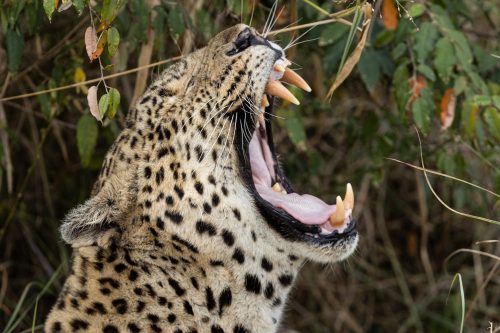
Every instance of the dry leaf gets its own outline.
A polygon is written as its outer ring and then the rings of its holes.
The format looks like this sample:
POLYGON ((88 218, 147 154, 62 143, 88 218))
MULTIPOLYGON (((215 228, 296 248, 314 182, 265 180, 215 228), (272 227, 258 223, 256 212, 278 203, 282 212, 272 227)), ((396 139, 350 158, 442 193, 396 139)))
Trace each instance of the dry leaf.
POLYGON ((365 46, 368 34, 370 21, 371 21, 372 8, 370 4, 365 4, 363 9, 364 13, 364 19, 362 33, 360 40, 356 47, 346 61, 340 72, 336 78, 333 84, 330 88, 327 94, 326 98, 330 100, 335 90, 339 87, 352 71, 355 66, 359 61, 360 57, 365 46))
POLYGON ((399 14, 393 0, 384 0, 382 10, 382 18, 384 26, 387 30, 394 30, 397 28, 398 24, 398 18, 399 14))
POLYGON ((445 130, 449 128, 453 122, 455 113, 456 101, 456 97, 452 88, 448 88, 445 92, 441 100, 441 111, 440 115, 441 125, 441 130, 445 130))
POLYGON ((97 87, 95 86, 91 86, 88 91, 87 98, 87 99, 91 114, 99 121, 102 119, 99 110, 97 96, 97 87))
POLYGON ((420 75, 416 76, 418 77, 414 77, 414 76, 409 79, 409 83, 411 88, 412 95, 410 98, 409 102, 410 106, 420 95, 420 92, 423 88, 427 86, 426 80, 424 76, 420 75))
POLYGON ((86 51, 88 56, 91 61, 95 59, 92 58, 93 53, 96 51, 97 45, 97 36, 94 28, 92 27, 88 27, 85 32, 85 41, 86 51))

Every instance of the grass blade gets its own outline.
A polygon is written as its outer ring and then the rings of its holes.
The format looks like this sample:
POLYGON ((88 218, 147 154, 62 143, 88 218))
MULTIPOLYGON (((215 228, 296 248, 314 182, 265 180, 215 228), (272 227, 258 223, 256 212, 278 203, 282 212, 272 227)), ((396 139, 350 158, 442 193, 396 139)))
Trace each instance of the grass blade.
POLYGON ((463 285, 462 278, 460 273, 456 273, 454 276, 452 281, 450 287, 448 294, 448 299, 456 280, 458 279, 459 286, 460 290, 461 304, 461 316, 460 333, 463 333, 464 322, 465 318, 465 299, 463 285))

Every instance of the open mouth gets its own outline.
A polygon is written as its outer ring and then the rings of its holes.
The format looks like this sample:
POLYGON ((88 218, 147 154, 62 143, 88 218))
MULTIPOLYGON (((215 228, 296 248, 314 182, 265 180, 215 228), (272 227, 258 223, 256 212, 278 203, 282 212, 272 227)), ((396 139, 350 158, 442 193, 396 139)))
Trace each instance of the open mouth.
POLYGON ((270 75, 261 103, 260 112, 257 117, 253 134, 246 151, 242 151, 247 180, 255 198, 259 210, 269 223, 287 239, 296 240, 308 240, 321 243, 330 243, 356 234, 355 226, 356 222, 352 219, 352 213, 354 206, 354 195, 351 185, 347 184, 344 198, 337 196, 335 204, 328 204, 313 195, 296 193, 286 178, 278 162, 273 144, 271 124, 272 108, 272 99, 276 96, 297 105, 300 103, 293 95, 279 80, 291 84, 306 91, 311 91, 309 85, 297 74, 289 68, 290 62, 283 58, 279 58, 275 63, 270 75))

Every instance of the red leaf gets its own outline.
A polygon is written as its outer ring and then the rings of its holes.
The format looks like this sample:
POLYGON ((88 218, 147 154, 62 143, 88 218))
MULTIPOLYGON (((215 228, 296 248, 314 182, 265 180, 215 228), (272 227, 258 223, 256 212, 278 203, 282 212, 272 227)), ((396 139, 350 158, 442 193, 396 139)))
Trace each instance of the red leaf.
POLYGON ((409 101, 410 104, 414 102, 420 95, 420 91, 427 85, 425 77, 421 75, 419 75, 415 78, 416 77, 411 77, 409 80, 410 85, 412 94, 409 101))
POLYGON ((441 126, 441 130, 445 130, 449 128, 453 122, 454 117, 455 113, 456 101, 456 97, 452 88, 448 88, 445 92, 441 100, 441 110, 440 114, 441 126))
POLYGON ((90 60, 94 60, 100 57, 100 56, 104 50, 107 40, 107 31, 104 31, 101 35, 98 41, 95 49, 90 58, 92 59, 90 60))
POLYGON ((382 17, 383 23, 385 28, 389 30, 394 30, 397 28, 398 24, 398 17, 399 13, 393 1, 394 0, 384 0, 382 10, 382 17))

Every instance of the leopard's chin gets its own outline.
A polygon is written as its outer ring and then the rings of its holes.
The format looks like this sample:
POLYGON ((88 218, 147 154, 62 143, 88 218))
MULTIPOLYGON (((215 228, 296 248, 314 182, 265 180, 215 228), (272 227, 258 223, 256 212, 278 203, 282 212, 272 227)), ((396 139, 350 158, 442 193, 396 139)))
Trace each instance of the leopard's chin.
POLYGON ((262 98, 260 112, 255 121, 246 128, 253 134, 249 140, 249 133, 238 133, 246 144, 237 147, 241 165, 241 171, 243 178, 254 198, 257 207, 268 224, 286 240, 313 245, 315 248, 320 247, 323 252, 317 260, 327 262, 332 260, 332 253, 325 251, 325 247, 334 250, 334 260, 341 260, 350 255, 356 246, 358 238, 355 221, 352 216, 354 205, 354 196, 351 185, 347 184, 346 193, 343 200, 339 195, 334 206, 327 204, 317 197, 307 194, 299 194, 294 191, 293 187, 286 177, 278 161, 273 142, 271 120, 273 112, 273 95, 287 100, 295 104, 300 104, 293 95, 277 80, 281 79, 310 92, 309 86, 296 74, 286 68, 286 62, 281 62, 278 58, 272 71, 266 88, 266 92, 262 98))

